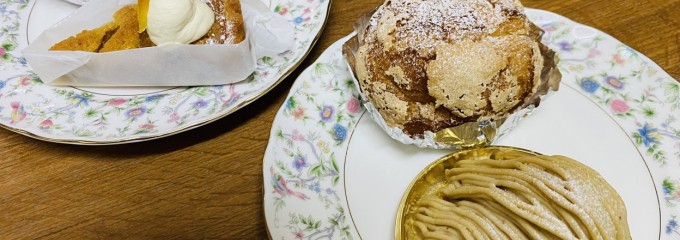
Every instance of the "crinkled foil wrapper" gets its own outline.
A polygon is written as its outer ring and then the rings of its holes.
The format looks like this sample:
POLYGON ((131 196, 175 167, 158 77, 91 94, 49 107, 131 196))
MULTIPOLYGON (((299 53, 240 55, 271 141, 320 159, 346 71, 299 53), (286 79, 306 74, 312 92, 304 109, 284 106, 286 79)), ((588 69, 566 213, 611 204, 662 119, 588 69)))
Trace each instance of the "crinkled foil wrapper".
POLYGON ((411 144, 421 148, 442 149, 451 149, 456 150, 488 146, 515 128, 520 121, 529 116, 540 103, 544 99, 559 89, 559 84, 561 80, 561 74, 557 68, 558 59, 554 52, 541 42, 543 31, 532 23, 531 35, 538 41, 544 60, 544 67, 541 74, 541 79, 536 93, 515 111, 500 119, 465 123, 458 126, 442 130, 435 133, 428 131, 423 134, 423 138, 414 138, 404 133, 400 127, 389 127, 372 103, 368 100, 361 89, 356 73, 355 62, 355 55, 362 44, 361 40, 375 10, 361 16, 354 25, 355 35, 343 45, 343 54, 351 72, 355 84, 362 98, 363 104, 371 118, 392 138, 404 144, 411 144))

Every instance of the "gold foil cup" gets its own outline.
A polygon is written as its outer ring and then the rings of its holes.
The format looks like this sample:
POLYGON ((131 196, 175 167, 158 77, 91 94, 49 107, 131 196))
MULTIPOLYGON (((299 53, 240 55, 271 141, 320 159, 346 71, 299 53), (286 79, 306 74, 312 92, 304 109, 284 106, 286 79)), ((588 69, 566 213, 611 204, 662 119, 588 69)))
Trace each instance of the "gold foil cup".
POLYGON ((425 132, 422 138, 414 138, 404 133, 402 128, 394 127, 389 127, 378 111, 366 97, 361 89, 356 72, 355 63, 355 56, 362 43, 363 36, 375 11, 374 10, 361 16, 354 25, 355 35, 343 45, 343 52, 354 82, 362 98, 363 105, 373 120, 394 139, 405 144, 411 144, 422 148, 445 149, 462 149, 487 146, 512 130, 517 125, 519 121, 531 114, 541 101, 551 93, 558 90, 562 75, 556 67, 558 60, 554 52, 541 42, 543 31, 532 23, 530 35, 539 42, 539 46, 544 60, 544 65, 536 92, 532 95, 515 111, 495 120, 483 120, 465 123, 458 126, 442 130, 438 132, 425 132))
POLYGON ((477 148, 455 152, 445 156, 432 163, 419 173, 406 190, 400 202, 396 218, 395 235, 395 240, 415 239, 416 233, 413 227, 413 223, 415 218, 413 211, 417 206, 418 201, 424 196, 432 195, 436 195, 440 189, 448 184, 445 173, 446 169, 452 169, 456 162, 460 160, 479 159, 492 159, 496 160, 515 159, 522 157, 537 156, 541 154, 528 150, 518 148, 501 146, 490 146, 492 147, 477 148))

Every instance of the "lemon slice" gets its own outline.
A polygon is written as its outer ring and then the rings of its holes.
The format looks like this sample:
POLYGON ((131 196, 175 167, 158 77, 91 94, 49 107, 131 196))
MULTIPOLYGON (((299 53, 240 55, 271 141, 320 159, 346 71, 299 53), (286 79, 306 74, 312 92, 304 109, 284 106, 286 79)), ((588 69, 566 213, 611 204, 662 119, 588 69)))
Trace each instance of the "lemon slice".
POLYGON ((138 17, 139 29, 139 33, 141 33, 145 31, 147 27, 147 22, 149 6, 149 1, 151 0, 138 0, 138 17))

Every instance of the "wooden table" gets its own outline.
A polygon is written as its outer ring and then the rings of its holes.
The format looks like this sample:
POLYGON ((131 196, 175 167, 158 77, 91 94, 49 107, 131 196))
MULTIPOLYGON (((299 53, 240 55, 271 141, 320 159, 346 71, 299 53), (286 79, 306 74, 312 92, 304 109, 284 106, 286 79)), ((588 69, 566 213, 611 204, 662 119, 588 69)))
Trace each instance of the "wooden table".
MULTIPOLYGON (((299 69, 265 97, 226 118, 198 129, 156 141, 118 146, 96 147, 69 146, 38 141, 4 130, 0 130, 0 238, 32 239, 39 238, 62 239, 176 238, 185 239, 214 238, 237 239, 267 239, 263 214, 262 161, 273 119, 293 82, 302 70, 315 60, 329 45, 352 31, 352 21, 362 13, 377 6, 382 0, 333 0, 328 23, 317 45, 299 69)), ((555 12, 608 33, 654 60, 675 78, 680 79, 680 8, 680 0, 564 0, 560 1, 524 0, 526 6, 555 12)))

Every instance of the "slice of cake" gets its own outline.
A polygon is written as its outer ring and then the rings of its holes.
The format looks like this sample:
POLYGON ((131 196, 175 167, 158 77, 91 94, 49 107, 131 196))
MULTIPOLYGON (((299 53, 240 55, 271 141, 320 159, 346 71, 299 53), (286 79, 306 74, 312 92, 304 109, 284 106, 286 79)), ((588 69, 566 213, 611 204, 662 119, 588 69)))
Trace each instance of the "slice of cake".
MULTIPOLYGON (((113 15, 114 21, 96 29, 86 30, 74 36, 68 38, 56 44, 49 49, 53 51, 73 51, 106 52, 116 51, 130 49, 156 46, 149 36, 148 29, 140 23, 140 15, 141 17, 141 23, 145 23, 147 18, 146 13, 149 1, 139 1, 146 6, 140 9, 137 4, 133 4, 127 5, 120 9, 113 15)), ((207 32, 200 38, 190 44, 236 44, 242 42, 245 38, 245 30, 241 6, 239 0, 212 0, 205 2, 215 14, 214 21, 207 32)), ((164 0, 150 0, 153 1, 166 1, 164 0)))

